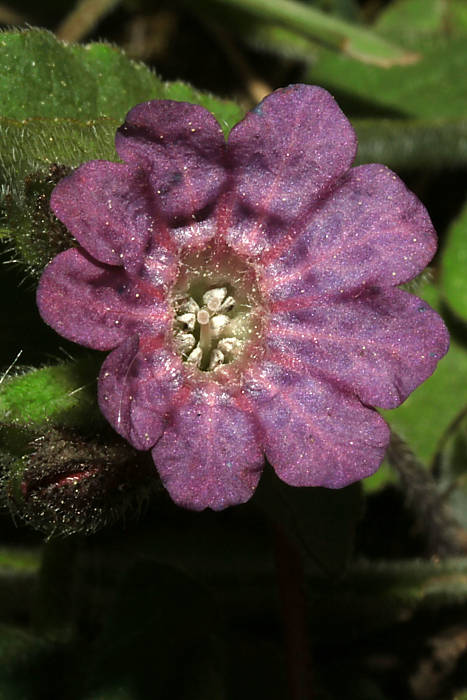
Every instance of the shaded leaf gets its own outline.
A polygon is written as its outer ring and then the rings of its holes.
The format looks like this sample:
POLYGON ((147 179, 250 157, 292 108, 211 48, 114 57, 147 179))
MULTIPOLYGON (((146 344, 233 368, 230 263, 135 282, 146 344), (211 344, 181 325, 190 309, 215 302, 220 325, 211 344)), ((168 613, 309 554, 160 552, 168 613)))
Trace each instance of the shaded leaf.
POLYGON ((219 622, 215 598, 194 580, 173 568, 148 560, 140 560, 133 563, 120 581, 114 604, 109 611, 103 630, 92 651, 88 676, 95 689, 86 698, 102 697, 102 689, 114 685, 122 685, 126 692, 141 697, 170 698, 175 694, 181 700, 213 699, 221 700, 224 696, 221 672, 222 668, 217 630, 219 622))
POLYGON ((40 559, 39 552, 36 550, 21 548, 10 548, 2 547, 0 550, 0 570, 3 572, 14 572, 19 573, 32 574, 37 572, 40 564, 40 559))
POLYGON ((456 520, 463 529, 467 531, 467 405, 457 420, 452 426, 444 442, 436 463, 436 474, 441 492, 444 494, 445 500, 456 520))
POLYGON ((370 631, 409 620, 417 610, 442 610, 451 606, 457 606, 460 612, 467 599, 467 564, 463 557, 440 560, 376 561, 357 563, 351 566, 344 581, 330 587, 328 582, 309 578, 310 617, 316 636, 327 639, 335 639, 337 635, 351 635, 352 639, 366 637, 370 631))
POLYGON ((389 464, 387 460, 385 459, 377 471, 371 476, 362 480, 361 482, 363 490, 368 494, 376 492, 388 484, 397 481, 397 477, 395 472, 389 464))
POLYGON ((320 48, 315 41, 299 33, 288 28, 268 22, 246 22, 240 25, 242 39, 251 46, 260 51, 264 51, 288 58, 297 59, 310 62, 315 58, 320 48))
POLYGON ((42 689, 46 686, 50 697, 57 697, 64 689, 59 690, 62 678, 63 661, 58 650, 51 644, 16 627, 0 625, 0 697, 10 700, 29 700, 41 697, 42 689))
POLYGON ((331 576, 339 576, 343 574, 349 562, 352 551, 356 524, 361 516, 362 502, 360 484, 354 484, 345 488, 333 490, 324 488, 301 488, 289 486, 276 477, 271 468, 265 470, 253 500, 292 540, 304 554, 306 559, 317 567, 324 573, 331 576))
POLYGON ((467 322, 467 204, 460 215, 451 226, 448 235, 447 241, 443 250, 442 263, 442 289, 446 300, 451 309, 461 318, 467 322))
POLYGON ((444 168, 467 167, 467 118, 441 120, 437 119, 424 120, 402 119, 358 119, 352 120, 359 142, 356 164, 375 162, 383 163, 395 170, 429 168, 435 172, 444 168))
POLYGON ((40 551, 18 546, 10 547, 3 546, 0 550, 0 617, 3 624, 10 623, 15 623, 19 620, 24 619, 25 615, 29 615, 34 605, 38 571, 40 564, 40 551))

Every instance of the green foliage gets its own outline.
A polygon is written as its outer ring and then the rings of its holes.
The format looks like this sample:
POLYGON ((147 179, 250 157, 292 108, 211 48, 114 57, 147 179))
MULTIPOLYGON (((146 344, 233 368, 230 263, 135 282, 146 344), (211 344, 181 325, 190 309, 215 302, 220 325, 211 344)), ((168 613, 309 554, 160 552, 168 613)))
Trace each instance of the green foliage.
POLYGON ((321 54, 317 63, 309 72, 308 78, 334 89, 393 111, 399 116, 410 116, 431 119, 465 117, 465 89, 458 75, 463 75, 467 69, 467 56, 465 50, 465 38, 467 34, 467 22, 465 18, 465 4, 461 2, 441 3, 436 0, 405 0, 389 5, 386 11, 381 13, 375 28, 390 38, 395 38, 409 48, 420 53, 420 60, 408 66, 393 66, 387 70, 363 64, 344 56, 325 50, 321 54))
POLYGON ((402 0, 402 2, 392 3, 379 17, 374 28, 391 39, 395 38, 409 49, 418 51, 421 59, 411 65, 390 67, 386 70, 379 67, 366 65, 349 57, 326 50, 322 51, 317 62, 308 72, 308 79, 345 95, 352 94, 353 98, 364 100, 393 112, 398 116, 422 117, 426 119, 465 117, 465 89, 459 77, 467 71, 467 55, 465 51, 465 39, 467 32, 464 2, 442 3, 437 0, 402 0))
POLYGON ((368 494, 379 491, 381 488, 397 481, 397 476, 392 468, 385 459, 377 471, 371 476, 362 480, 362 487, 367 495, 368 494))
POLYGON ((321 11, 314 7, 292 0, 209 0, 209 3, 222 6, 226 5, 246 12, 255 18, 280 23, 291 29, 296 30, 320 42, 327 43, 347 55, 356 57, 359 61, 387 67, 398 64, 404 65, 414 60, 414 56, 396 45, 388 42, 382 37, 365 28, 321 11))
POLYGON ((0 35, 0 67, 3 76, 1 108, 2 116, 18 120, 34 117, 79 119, 83 121, 105 116, 121 121, 130 107, 139 102, 157 97, 162 82, 146 66, 128 60, 119 49, 105 44, 92 44, 86 47, 78 45, 67 46, 56 39, 51 33, 42 30, 33 29, 20 32, 5 32, 0 35))
POLYGON ((33 117, 21 121, 5 118, 0 118, 0 185, 12 187, 36 170, 49 168, 55 164, 63 166, 74 167, 82 163, 84 159, 104 159, 117 160, 113 140, 118 123, 115 119, 104 118, 82 122, 75 119, 54 117, 33 117))
POLYGON ((421 56, 419 61, 407 66, 395 66, 388 68, 369 66, 349 57, 323 49, 317 62, 307 71, 306 78, 308 82, 321 84, 345 100, 346 95, 352 94, 352 99, 366 101, 399 117, 421 117, 429 119, 465 117, 465 91, 463 83, 458 77, 467 71, 467 55, 465 51, 465 37, 448 40, 440 39, 429 39, 416 44, 421 56))
POLYGON ((40 563, 40 558, 39 553, 35 550, 28 550, 23 548, 12 549, 0 548, 0 569, 2 572, 21 573, 37 573, 40 563))
POLYGON ((100 43, 85 45, 67 45, 60 42, 49 32, 35 29, 18 32, 5 32, 0 35, 0 67, 3 77, 1 92, 1 116, 21 121, 33 117, 68 119, 84 121, 107 117, 122 123, 128 110, 138 103, 153 99, 191 100, 206 107, 231 128, 242 112, 232 103, 200 92, 181 82, 165 83, 152 71, 143 64, 132 61, 119 49, 108 44, 100 43))
POLYGON ((3 191, 3 215, 0 220, 5 234, 9 235, 18 256, 35 276, 39 275, 47 263, 60 251, 70 247, 73 242, 65 228, 51 212, 49 205, 51 191, 58 181, 83 162, 90 159, 103 159, 116 160, 113 138, 119 122, 107 118, 85 122, 55 117, 51 118, 32 118, 18 122, 0 117, 0 186, 3 191))
MULTIPOLYGON (((423 462, 428 466, 432 464, 444 434, 467 404, 467 350, 462 342, 452 335, 450 348, 447 355, 441 361, 435 373, 415 391, 409 397, 402 406, 394 410, 383 412, 384 417, 423 462)), ((422 297, 435 308, 439 308, 439 291, 431 284, 426 284, 421 290, 417 290, 417 295, 422 297)))
POLYGON ((408 44, 415 42, 419 36, 435 36, 440 35, 455 36, 467 34, 467 10, 464 0, 451 0, 447 3, 439 0, 400 0, 391 4, 381 14, 377 23, 378 30, 388 36, 408 44))

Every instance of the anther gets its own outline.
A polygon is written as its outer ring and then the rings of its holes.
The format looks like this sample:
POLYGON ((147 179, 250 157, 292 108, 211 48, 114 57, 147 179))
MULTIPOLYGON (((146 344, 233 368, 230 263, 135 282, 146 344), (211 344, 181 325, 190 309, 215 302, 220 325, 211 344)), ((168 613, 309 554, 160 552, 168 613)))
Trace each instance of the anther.
POLYGON ((230 311, 234 308, 235 304, 235 299, 231 296, 227 296, 222 303, 219 308, 219 311, 225 312, 229 312, 230 311))
POLYGON ((187 328, 188 330, 193 331, 195 327, 196 318, 194 313, 185 313, 176 317, 176 321, 187 328))
POLYGON ((214 338, 218 338, 220 334, 226 326, 230 323, 231 319, 227 316, 223 314, 217 314, 211 318, 211 328, 212 334, 214 338))
POLYGON ((227 295, 227 287, 221 287, 208 290, 203 295, 203 302, 209 310, 210 312, 214 313, 219 310, 222 303, 227 295))
POLYGON ((224 363, 224 355, 221 350, 217 348, 212 351, 209 361, 208 370, 212 370, 224 363))
POLYGON ((203 353, 199 345, 200 344, 198 344, 187 357, 187 362, 196 366, 199 367, 201 362, 203 353))
POLYGON ((182 354, 186 354, 191 351, 194 347, 196 343, 195 337, 192 334, 181 331, 174 335, 174 339, 178 352, 182 354))
POLYGON ((231 355, 236 356, 242 349, 243 345, 237 338, 233 337, 227 337, 220 340, 217 347, 225 355, 231 355))
POLYGON ((199 306, 194 299, 190 297, 190 298, 184 301, 179 305, 178 310, 180 314, 191 313, 196 314, 199 310, 199 306))

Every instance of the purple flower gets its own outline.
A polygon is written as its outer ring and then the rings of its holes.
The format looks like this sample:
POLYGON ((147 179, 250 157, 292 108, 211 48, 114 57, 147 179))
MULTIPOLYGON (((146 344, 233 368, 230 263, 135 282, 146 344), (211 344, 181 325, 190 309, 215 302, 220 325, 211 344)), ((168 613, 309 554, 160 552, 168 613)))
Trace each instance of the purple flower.
POLYGON ((354 131, 330 94, 317 86, 295 85, 274 92, 232 129, 227 145, 215 118, 200 106, 170 101, 151 101, 132 108, 115 139, 121 162, 89 161, 59 183, 52 195, 51 208, 82 246, 61 253, 46 268, 38 289, 38 305, 44 320, 63 336, 88 347, 112 351, 103 364, 99 380, 99 400, 102 411, 114 428, 139 450, 151 450, 159 474, 174 501, 188 508, 217 510, 249 500, 258 482, 265 455, 281 479, 290 485, 338 488, 374 473, 381 461, 389 438, 388 426, 372 407, 395 408, 431 373, 448 348, 448 334, 441 319, 425 302, 396 287, 416 276, 433 257, 437 238, 425 208, 390 169, 374 164, 351 168, 357 147, 354 131))

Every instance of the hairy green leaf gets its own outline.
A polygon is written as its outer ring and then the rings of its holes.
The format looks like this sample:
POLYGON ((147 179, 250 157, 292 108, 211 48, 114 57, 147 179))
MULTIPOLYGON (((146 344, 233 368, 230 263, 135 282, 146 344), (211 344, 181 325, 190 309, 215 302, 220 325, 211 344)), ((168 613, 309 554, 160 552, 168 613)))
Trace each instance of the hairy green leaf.
POLYGON ((241 115, 241 109, 234 103, 200 92, 181 82, 165 83, 145 65, 131 60, 119 49, 106 43, 97 43, 86 45, 67 45, 59 41, 49 32, 37 29, 0 33, 0 69, 3 78, 0 90, 0 116, 18 120, 28 119, 32 117, 67 118, 84 121, 107 117, 114 119, 120 124, 129 110, 138 103, 153 99, 165 99, 186 100, 205 106, 229 129, 241 115))
POLYGON ((96 400, 96 384, 98 369, 98 362, 93 354, 78 361, 72 361, 57 365, 29 371, 23 374, 6 378, 0 389, 0 423, 35 430, 41 430, 51 425, 57 425, 87 428, 103 422, 96 400))
POLYGON ((57 118, 32 118, 20 122, 0 118, 0 187, 3 192, 2 222, 15 247, 18 259, 22 261, 36 277, 56 254, 72 245, 72 238, 50 210, 49 203, 51 191, 59 180, 84 161, 91 159, 117 160, 113 143, 118 121, 107 118, 86 122, 57 118))
POLYGON ((19 120, 32 117, 67 118, 86 120, 106 116, 122 121, 127 111, 136 103, 157 97, 162 83, 159 78, 146 67, 130 60, 118 49, 107 44, 67 45, 57 40, 50 32, 35 29, 16 32, 5 32, 0 35, 0 68, 3 77, 1 92, 1 115, 19 120))

